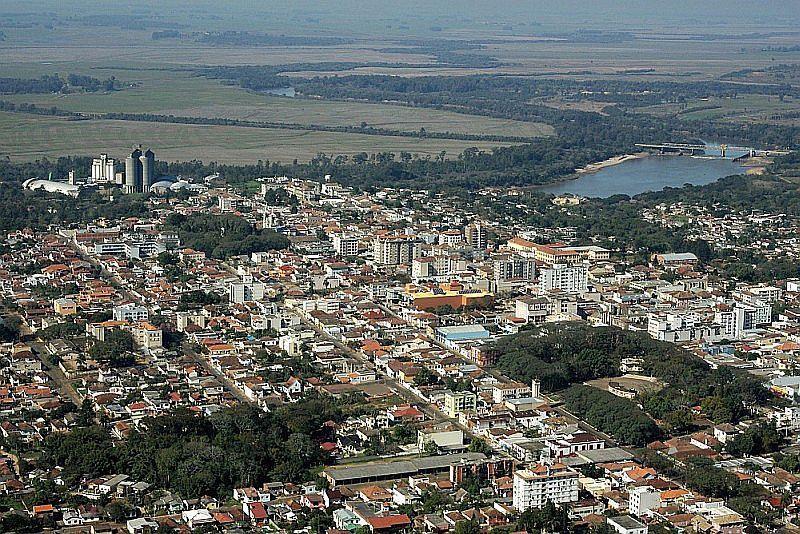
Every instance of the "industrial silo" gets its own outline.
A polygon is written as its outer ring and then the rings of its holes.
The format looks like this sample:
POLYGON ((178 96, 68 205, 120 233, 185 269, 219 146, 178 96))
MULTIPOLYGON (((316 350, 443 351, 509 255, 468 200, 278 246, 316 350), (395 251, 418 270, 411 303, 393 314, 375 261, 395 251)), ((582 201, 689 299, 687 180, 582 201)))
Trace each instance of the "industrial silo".
POLYGON ((139 158, 142 170, 142 192, 149 192, 151 186, 155 180, 155 156, 152 150, 148 149, 139 158))
POLYGON ((123 189, 125 193, 133 193, 141 190, 142 178, 142 164, 140 160, 142 154, 141 150, 137 148, 126 158, 125 169, 125 184, 123 189))

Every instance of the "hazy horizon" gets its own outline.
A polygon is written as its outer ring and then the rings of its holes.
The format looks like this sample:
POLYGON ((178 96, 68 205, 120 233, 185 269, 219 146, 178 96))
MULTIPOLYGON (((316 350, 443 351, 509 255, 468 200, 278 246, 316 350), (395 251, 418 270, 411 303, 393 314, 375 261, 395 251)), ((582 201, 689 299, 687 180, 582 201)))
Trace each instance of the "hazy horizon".
POLYGON ((328 31, 348 31, 356 34, 401 26, 408 31, 424 32, 433 26, 444 31, 494 25, 507 31, 524 34, 535 33, 537 25, 562 25, 566 30, 581 27, 589 29, 606 28, 669 27, 671 31, 687 30, 717 32, 755 30, 759 28, 793 28, 800 20, 800 0, 750 2, 743 0, 670 0, 656 3, 631 0, 563 0, 558 2, 539 0, 501 0, 490 3, 475 0, 443 1, 404 0, 399 2, 386 0, 343 0, 335 2, 310 0, 257 2, 246 0, 228 0, 220 10, 220 3, 209 0, 142 0, 138 1, 78 0, 67 3, 53 0, 9 0, 0 9, 2 18, 42 16, 51 13, 64 19, 97 16, 158 16, 164 20, 219 29, 277 30, 287 34, 313 28, 328 31))

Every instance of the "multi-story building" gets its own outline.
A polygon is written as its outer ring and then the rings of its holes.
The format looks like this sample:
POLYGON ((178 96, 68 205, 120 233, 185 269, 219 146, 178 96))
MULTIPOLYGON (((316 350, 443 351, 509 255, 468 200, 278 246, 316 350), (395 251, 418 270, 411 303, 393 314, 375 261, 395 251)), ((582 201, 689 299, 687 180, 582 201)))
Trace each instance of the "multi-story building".
POLYGON ((720 342, 724 337, 722 324, 705 322, 695 313, 665 313, 661 314, 649 313, 647 328, 650 336, 660 341, 666 341, 676 343, 699 340, 704 340, 710 342, 720 342))
POLYGON ((469 224, 465 229, 465 240, 466 244, 476 249, 485 250, 488 246, 488 232, 487 227, 479 223, 469 224))
POLYGON ((574 470, 561 463, 550 465, 533 464, 530 468, 516 471, 513 480, 513 506, 520 512, 533 508, 539 508, 545 505, 548 501, 557 504, 573 502, 578 501, 579 486, 578 481, 579 474, 574 470))
POLYGON ((793 432, 800 430, 800 407, 794 406, 785 407, 783 411, 777 411, 770 415, 775 422, 776 426, 779 430, 793 432))
POLYGON ((94 254, 98 256, 104 256, 125 257, 131 259, 141 259, 155 256, 167 250, 167 246, 164 242, 157 240, 144 240, 140 241, 130 240, 124 241, 111 241, 99 243, 95 243, 93 249, 94 254))
POLYGON ((77 305, 75 301, 71 299, 65 298, 60 298, 53 301, 54 311, 56 314, 65 316, 68 315, 73 315, 77 313, 77 305))
POLYGON ((354 256, 358 255, 359 249, 359 237, 355 235, 342 234, 338 233, 333 235, 332 241, 334 249, 337 255, 342 256, 354 256))
POLYGON ((551 312, 551 303, 547 298, 541 297, 535 297, 524 296, 515 300, 515 317, 525 320, 526 322, 536 324, 543 323, 551 312))
POLYGON ((381 235, 375 237, 373 241, 373 259, 378 265, 393 266, 411 263, 412 260, 420 255, 420 249, 421 241, 416 236, 408 235, 381 235))
POLYGON ((661 492, 650 486, 641 486, 632 489, 629 493, 629 509, 632 514, 640 518, 645 514, 661 505, 661 492))
POLYGON ((265 284, 259 281, 255 281, 251 275, 244 275, 241 282, 232 282, 229 286, 229 302, 239 304, 246 302, 263 300, 265 292, 265 284))
POLYGON ((148 321, 149 317, 149 313, 147 307, 141 306, 131 303, 130 303, 114 307, 112 312, 114 321, 139 322, 148 321))
POLYGON ((457 230, 448 230, 439 234, 438 239, 438 243, 442 245, 451 246, 455 246, 461 244, 463 241, 463 236, 461 232, 457 230))
POLYGON ((412 261, 412 279, 418 280, 425 279, 447 278, 454 273, 466 270, 467 264, 466 260, 454 255, 450 255, 438 254, 438 255, 418 257, 412 261))
POLYGON ((724 310, 720 311, 715 314, 715 321, 721 325, 723 338, 732 340, 739 339, 761 326, 769 324, 772 318, 772 306, 752 299, 751 303, 738 302, 734 303, 732 309, 724 310))
POLYGON ((535 277, 535 259, 514 254, 501 254, 493 257, 493 270, 495 282, 499 284, 505 282, 514 280, 523 281, 532 281, 535 277))
POLYGON ((135 344, 140 347, 148 349, 153 349, 162 348, 163 333, 161 329, 147 322, 142 322, 132 327, 131 331, 135 344))
POLYGON ((565 264, 555 264, 540 271, 540 281, 539 283, 540 291, 545 292, 553 290, 558 290, 573 293, 582 293, 588 291, 588 268, 586 264, 569 265, 565 264))
POLYGON ((466 391, 457 392, 447 391, 445 394, 444 402, 445 412, 449 417, 456 418, 462 413, 477 410, 477 396, 474 392, 466 391))

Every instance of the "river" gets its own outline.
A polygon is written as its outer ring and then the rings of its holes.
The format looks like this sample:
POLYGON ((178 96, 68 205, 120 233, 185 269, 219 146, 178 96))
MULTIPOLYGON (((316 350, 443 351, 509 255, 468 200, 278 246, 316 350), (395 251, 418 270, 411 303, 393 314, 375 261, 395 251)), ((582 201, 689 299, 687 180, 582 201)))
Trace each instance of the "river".
POLYGON ((652 156, 644 158, 631 160, 590 173, 582 174, 578 178, 542 187, 539 191, 555 194, 572 194, 585 197, 605 198, 618 194, 634 195, 645 192, 662 190, 667 187, 680 187, 686 184, 701 185, 711 183, 723 177, 744 173, 746 169, 731 160, 682 156, 652 156))

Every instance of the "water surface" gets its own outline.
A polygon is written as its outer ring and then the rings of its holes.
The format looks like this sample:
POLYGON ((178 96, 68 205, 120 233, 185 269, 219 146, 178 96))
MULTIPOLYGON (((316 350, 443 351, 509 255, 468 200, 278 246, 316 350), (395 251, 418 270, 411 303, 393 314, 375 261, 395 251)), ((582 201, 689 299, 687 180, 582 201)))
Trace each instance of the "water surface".
POLYGON ((667 187, 680 187, 686 184, 705 185, 727 176, 744 173, 745 169, 729 159, 718 159, 681 156, 651 156, 646 158, 627 161, 615 166, 607 167, 595 173, 581 175, 576 179, 541 187, 541 191, 554 194, 568 193, 586 197, 606 198, 618 194, 625 194, 631 196, 645 192, 662 190, 667 187))

